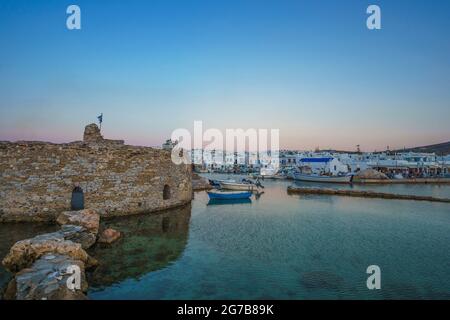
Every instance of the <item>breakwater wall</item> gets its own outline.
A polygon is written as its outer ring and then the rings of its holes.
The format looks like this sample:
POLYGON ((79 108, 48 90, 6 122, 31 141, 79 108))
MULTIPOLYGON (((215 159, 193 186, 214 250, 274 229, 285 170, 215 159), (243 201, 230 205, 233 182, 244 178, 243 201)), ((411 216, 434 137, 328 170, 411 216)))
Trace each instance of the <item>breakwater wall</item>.
POLYGON ((435 202, 450 203, 450 199, 444 198, 438 198, 429 196, 409 195, 395 194, 389 193, 385 193, 370 191, 344 190, 325 188, 316 188, 302 187, 290 186, 287 188, 287 192, 293 194, 309 194, 322 195, 345 196, 352 197, 373 198, 390 199, 405 200, 426 201, 435 202))
POLYGON ((394 179, 361 179, 356 176, 355 176, 352 182, 352 183, 359 184, 450 184, 450 178, 428 178, 394 179))

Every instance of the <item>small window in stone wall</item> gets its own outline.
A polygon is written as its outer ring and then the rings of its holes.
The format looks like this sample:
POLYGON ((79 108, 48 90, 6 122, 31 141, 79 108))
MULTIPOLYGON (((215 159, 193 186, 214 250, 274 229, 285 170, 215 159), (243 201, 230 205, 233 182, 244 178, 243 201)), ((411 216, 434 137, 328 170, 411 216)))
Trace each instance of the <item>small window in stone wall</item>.
POLYGON ((83 210, 84 208, 84 195, 83 190, 79 187, 75 187, 72 192, 71 205, 71 210, 83 210))
POLYGON ((165 185, 163 191, 163 200, 167 200, 171 198, 171 190, 169 185, 165 185))

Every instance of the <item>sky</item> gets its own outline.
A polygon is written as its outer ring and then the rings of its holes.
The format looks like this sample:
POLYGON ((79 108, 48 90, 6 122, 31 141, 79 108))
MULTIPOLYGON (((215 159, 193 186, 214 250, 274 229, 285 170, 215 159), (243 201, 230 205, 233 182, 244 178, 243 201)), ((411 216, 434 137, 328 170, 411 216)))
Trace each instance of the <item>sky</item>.
POLYGON ((193 129, 194 120, 203 121, 203 128, 279 129, 281 148, 308 150, 319 148, 355 150, 358 144, 364 152, 432 144, 450 140, 450 1, 402 0, 388 1, 342 0, 153 0, 149 1, 65 0, 40 1, 0 0, 0 140, 40 140, 58 142, 81 140, 84 126, 97 120, 99 113, 104 113, 102 132, 107 139, 122 139, 133 145, 159 146, 177 128, 193 129), (382 30, 370 30, 366 27, 367 7, 371 4, 380 5, 382 30), (71 3, 81 7, 81 30, 68 30, 66 9, 71 3))

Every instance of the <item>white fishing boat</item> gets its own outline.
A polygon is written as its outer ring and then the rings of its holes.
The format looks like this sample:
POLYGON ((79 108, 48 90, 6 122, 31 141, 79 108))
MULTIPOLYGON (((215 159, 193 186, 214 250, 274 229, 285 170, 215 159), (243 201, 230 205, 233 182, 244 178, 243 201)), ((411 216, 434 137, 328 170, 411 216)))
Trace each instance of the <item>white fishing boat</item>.
POLYGON ((266 176, 258 176, 258 178, 265 180, 270 180, 268 179, 275 180, 280 180, 289 178, 287 176, 287 175, 276 173, 278 174, 266 176))
POLYGON ((225 182, 228 183, 234 183, 237 181, 235 180, 230 179, 226 180, 213 179, 209 179, 209 182, 211 186, 216 187, 221 187, 221 183, 225 182))
POLYGON ((260 171, 260 175, 262 178, 266 178, 266 179, 275 177, 278 171, 278 169, 273 167, 267 167, 265 168, 261 168, 260 171))
POLYGON ((297 173, 294 175, 294 179, 300 181, 314 182, 327 183, 351 183, 353 175, 336 176, 318 175, 312 174, 310 175, 297 173))
POLYGON ((226 182, 222 182, 224 181, 220 182, 220 185, 222 189, 230 190, 249 191, 254 191, 258 189, 258 187, 254 184, 246 183, 226 182))

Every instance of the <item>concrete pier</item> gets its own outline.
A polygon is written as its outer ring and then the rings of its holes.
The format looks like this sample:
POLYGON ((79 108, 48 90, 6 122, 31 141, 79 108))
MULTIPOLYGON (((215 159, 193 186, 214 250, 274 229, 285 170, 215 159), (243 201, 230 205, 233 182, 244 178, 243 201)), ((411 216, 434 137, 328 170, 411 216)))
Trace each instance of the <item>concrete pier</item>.
POLYGON ((325 188, 315 188, 305 187, 289 186, 286 191, 291 194, 310 194, 323 195, 346 196, 352 197, 373 198, 405 200, 426 201, 435 202, 450 203, 450 199, 446 198, 439 198, 428 196, 408 195, 385 193, 370 191, 348 190, 344 190, 325 188))
POLYGON ((419 178, 397 179, 361 179, 356 176, 355 176, 352 182, 352 183, 359 184, 450 184, 450 178, 419 178))

